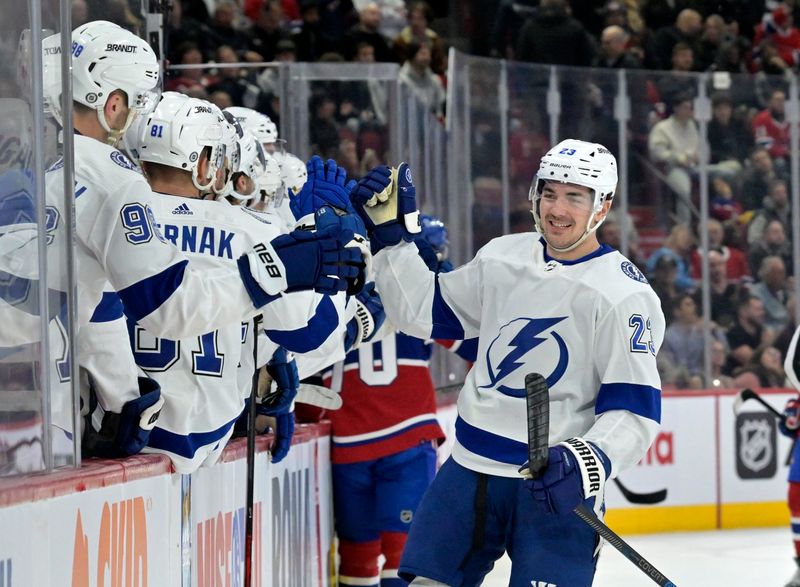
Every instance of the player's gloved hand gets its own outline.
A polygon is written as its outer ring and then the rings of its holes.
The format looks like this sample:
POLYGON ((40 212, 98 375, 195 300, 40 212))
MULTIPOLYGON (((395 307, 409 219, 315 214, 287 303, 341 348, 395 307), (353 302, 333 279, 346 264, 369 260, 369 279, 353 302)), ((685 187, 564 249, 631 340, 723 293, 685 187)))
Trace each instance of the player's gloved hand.
POLYGON ((245 286, 255 306, 260 307, 275 299, 279 293, 314 289, 320 293, 332 295, 347 288, 349 280, 356 280, 365 261, 357 248, 344 246, 354 239, 353 231, 345 228, 331 227, 315 232, 296 230, 288 234, 279 236, 271 241, 258 244, 238 260, 239 271, 245 286))
POLYGON ((520 468, 520 472, 526 479, 524 483, 526 488, 532 495, 535 507, 542 513, 547 514, 566 515, 586 499, 594 498, 603 499, 603 492, 605 481, 610 473, 611 467, 610 462, 604 453, 596 446, 576 436, 549 448, 549 458, 547 466, 540 478, 531 480, 527 462, 520 468))
POLYGON ((366 225, 373 255, 384 247, 397 244, 403 240, 410 242, 421 230, 416 200, 416 192, 408 164, 402 162, 396 172, 392 170, 387 180, 384 166, 372 170, 359 183, 351 194, 351 200, 356 210, 366 225), (386 186, 380 191, 375 190, 382 185, 386 186))
POLYGON ((783 412, 782 418, 780 419, 779 424, 780 431, 785 435, 793 439, 797 437, 800 430, 800 398, 792 398, 788 400, 783 412))
POLYGON ((294 357, 283 348, 279 346, 266 366, 267 371, 275 384, 275 392, 271 391, 259 401, 257 408, 258 413, 270 416, 275 416, 289 412, 299 387, 299 377, 294 357))
POLYGON ((383 305, 379 295, 375 289, 375 283, 370 281, 355 298, 356 308, 355 316, 349 321, 346 327, 345 344, 345 352, 355 349, 361 344, 371 340, 384 323, 386 317, 383 305))
POLYGON ((272 462, 277 463, 284 459, 287 455, 290 449, 293 435, 295 428, 295 416, 294 411, 275 416, 274 438, 271 450, 272 462))
POLYGON ((140 397, 125 403, 120 413, 107 412, 104 414, 100 430, 95 432, 88 423, 85 429, 82 442, 85 455, 106 458, 117 458, 138 454, 146 445, 164 404, 159 385, 155 380, 139 377, 139 387, 140 397))
POLYGON ((347 280, 346 294, 351 296, 356 294, 362 290, 371 271, 371 254, 366 237, 366 230, 363 222, 354 210, 348 213, 326 205, 315 212, 315 222, 317 231, 334 230, 352 230, 354 234, 353 238, 345 247, 358 249, 361 253, 362 261, 354 266, 359 270, 355 278, 347 280))
POLYGON ((290 208, 296 220, 305 223, 310 223, 310 219, 322 206, 331 206, 344 212, 352 211, 349 195, 356 182, 346 183, 346 171, 330 158, 325 164, 319 156, 314 156, 306 163, 308 178, 301 191, 297 194, 290 193, 290 208))

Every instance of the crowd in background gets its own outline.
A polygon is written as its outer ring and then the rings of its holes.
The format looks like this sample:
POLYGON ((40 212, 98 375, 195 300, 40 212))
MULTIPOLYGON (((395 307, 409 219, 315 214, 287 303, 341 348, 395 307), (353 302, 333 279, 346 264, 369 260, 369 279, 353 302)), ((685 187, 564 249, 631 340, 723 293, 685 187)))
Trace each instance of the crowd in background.
MULTIPOLYGON (((631 257, 645 272, 662 301, 669 325, 660 359, 665 386, 684 387, 783 384, 782 360, 795 325, 792 269, 789 166, 789 127, 786 110, 790 74, 800 66, 800 34, 793 17, 795 2, 728 0, 611 0, 602 4, 585 0, 472 0, 468 2, 441 2, 294 0, 176 0, 168 19, 167 56, 171 64, 210 64, 207 68, 172 71, 165 87, 208 99, 222 107, 245 104, 280 120, 278 76, 273 68, 217 68, 214 64, 274 61, 399 63, 401 79, 438 115, 444 116, 448 45, 454 45, 473 54, 530 63, 593 68, 584 75, 565 76, 558 85, 562 100, 560 135, 597 140, 615 152, 619 149, 614 108, 617 69, 627 69, 632 107, 627 136, 633 155, 629 171, 631 210, 654 208, 663 243, 639 240, 642 218, 612 216, 601 229, 601 240, 617 247, 626 231, 631 257), (712 113, 708 123, 710 220, 709 227, 713 333, 713 381, 704 381, 698 219, 700 137, 694 107, 698 83, 690 72, 713 72, 707 81, 712 113)), ((309 127, 313 152, 338 159, 353 176, 383 160, 388 148, 386 88, 367 82, 314 82, 310 98, 309 127)), ((526 195, 538 160, 548 147, 547 76, 529 68, 510 73, 509 135, 512 230, 531 229, 526 195)), ((475 248, 497 234, 502 174, 496 101, 497 67, 476 68, 476 81, 485 82, 486 100, 482 103, 477 83, 472 134, 475 248)), ((140 25, 133 4, 118 0, 117 18, 133 29, 140 25)), ((73 0, 73 19, 91 18, 92 0, 73 0)))

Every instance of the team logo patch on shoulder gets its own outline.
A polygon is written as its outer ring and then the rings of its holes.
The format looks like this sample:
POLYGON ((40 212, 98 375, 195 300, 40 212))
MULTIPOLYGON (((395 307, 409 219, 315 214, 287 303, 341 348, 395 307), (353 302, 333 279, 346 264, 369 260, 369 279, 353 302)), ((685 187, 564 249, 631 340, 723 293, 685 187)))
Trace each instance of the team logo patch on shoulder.
POLYGON ((641 283, 649 284, 647 279, 638 267, 635 266, 632 262, 628 261, 624 261, 621 265, 621 269, 625 275, 632 279, 641 283))
POLYGON ((138 172, 138 169, 124 154, 119 151, 112 151, 110 157, 113 162, 122 167, 129 170, 138 172))

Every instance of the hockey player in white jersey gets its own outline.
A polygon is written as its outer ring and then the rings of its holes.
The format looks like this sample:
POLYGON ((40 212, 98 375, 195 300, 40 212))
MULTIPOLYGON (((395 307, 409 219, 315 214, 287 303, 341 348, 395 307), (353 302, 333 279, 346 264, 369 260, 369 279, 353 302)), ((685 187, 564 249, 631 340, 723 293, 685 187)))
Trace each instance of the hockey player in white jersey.
POLYGON ((461 339, 479 336, 478 358, 459 396, 455 446, 417 510, 400 566, 400 575, 414 585, 478 585, 505 550, 512 560, 511 586, 546 584, 579 587, 592 584, 597 554, 598 536, 571 511, 582 501, 601 512, 604 481, 635 465, 644 455, 656 433, 660 418, 660 382, 655 360, 665 329, 659 301, 640 271, 617 251, 598 243, 595 231, 610 210, 617 182, 616 158, 601 145, 568 139, 553 147, 543 158, 530 191, 536 232, 498 237, 483 247, 472 261, 450 273, 436 275, 425 267, 410 239, 419 230, 415 191, 407 165, 401 164, 393 190, 373 196, 354 191, 354 201, 367 225, 373 250, 377 283, 388 317, 402 331, 421 338, 461 339), (533 371, 544 375, 550 388, 550 462, 540 479, 522 479, 519 470, 528 458, 524 377, 533 371), (588 471, 602 461, 604 473, 597 485, 588 482, 588 471))
MULTIPOLYGON (((155 334, 175 338, 196 336, 255 315, 260 307, 279 298, 284 291, 315 289, 332 293, 346 288, 346 276, 356 276, 361 257, 359 252, 341 246, 352 239, 352 233, 285 235, 274 242, 264 242, 241 255, 236 265, 220 263, 211 271, 197 269, 177 248, 168 242, 154 224, 150 204, 153 195, 148 185, 126 157, 107 143, 114 143, 138 113, 146 113, 155 101, 154 90, 158 82, 158 64, 149 46, 139 38, 111 23, 91 22, 76 29, 72 36, 75 166, 75 214, 79 311, 78 326, 87 324, 105 289, 118 292, 127 313, 155 334)), ((63 198, 57 197, 51 205, 54 219, 53 242, 61 241, 64 230, 63 198)), ((63 194, 62 163, 54 165, 46 176, 48 194, 63 194)), ((60 88, 47 85, 48 104, 57 116, 60 99, 60 88)), ((210 151, 194 153, 211 167, 219 166, 210 151)), ((46 61, 47 79, 59 79, 53 72, 57 59, 46 61)), ((196 174, 195 181, 206 181, 196 174)))

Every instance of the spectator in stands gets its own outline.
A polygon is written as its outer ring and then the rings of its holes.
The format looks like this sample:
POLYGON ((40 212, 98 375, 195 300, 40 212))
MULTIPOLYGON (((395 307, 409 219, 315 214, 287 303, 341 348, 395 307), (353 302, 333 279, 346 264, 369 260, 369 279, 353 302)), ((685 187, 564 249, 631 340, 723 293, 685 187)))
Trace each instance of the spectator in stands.
POLYGON ((753 118, 752 126, 755 143, 767 149, 775 164, 780 167, 786 167, 788 163, 787 159, 790 151, 789 138, 789 123, 785 115, 785 109, 786 93, 781 89, 775 89, 771 93, 767 108, 760 112, 753 118))
POLYGON ((777 334, 785 328, 789 320, 789 316, 786 304, 788 297, 786 274, 786 267, 782 259, 776 256, 767 256, 762 261, 758 273, 759 281, 750 287, 750 293, 761 300, 764 306, 765 314, 764 325, 777 334))
POLYGON ((217 106, 222 110, 230 107, 235 105, 235 104, 231 96, 227 91, 223 90, 211 90, 209 95, 208 100, 217 106))
POLYGON ((481 30, 480 21, 481 12, 490 11, 489 4, 497 7, 492 19, 493 24, 490 28, 487 41, 488 49, 487 55, 498 58, 515 59, 515 50, 520 31, 527 21, 536 14, 538 8, 539 0, 502 0, 498 2, 494 0, 482 0, 485 6, 475 12, 476 22, 475 29, 481 30))
POLYGON ((694 97, 696 93, 696 80, 687 74, 693 69, 694 59, 694 51, 691 46, 683 42, 674 44, 670 72, 658 78, 656 85, 661 102, 668 106, 673 106, 681 99, 694 97))
POLYGON ((678 266, 674 257, 668 256, 662 256, 654 265, 653 269, 649 273, 649 280, 652 288, 659 298, 665 317, 666 324, 668 324, 673 320, 672 309, 675 302, 686 290, 677 286, 676 281, 678 273, 678 266))
POLYGON ((297 61, 304 62, 313 62, 318 61, 323 54, 327 52, 335 49, 335 47, 330 47, 321 34, 319 25, 320 23, 320 17, 319 8, 315 1, 306 0, 300 4, 302 20, 301 27, 291 37, 297 49, 296 57, 297 61))
POLYGON ((427 2, 417 1, 411 3, 408 10, 408 23, 394 39, 393 48, 397 56, 398 61, 402 63, 408 59, 408 46, 413 42, 421 43, 426 42, 431 48, 431 69, 438 75, 444 75, 445 57, 445 50, 443 41, 436 32, 428 27, 433 13, 427 2))
POLYGON ((719 174, 711 180, 710 193, 711 199, 709 212, 711 217, 720 221, 736 220, 744 211, 740 202, 734 197, 733 190, 729 181, 719 174))
POLYGON ((666 182, 677 196, 676 210, 679 219, 685 222, 689 220, 692 189, 692 176, 695 172, 699 155, 700 139, 693 115, 693 100, 688 96, 678 97, 673 107, 673 111, 670 117, 657 123, 652 129, 648 138, 648 145, 650 156, 654 162, 662 164, 665 168, 666 182))
POLYGON ((641 62, 634 54, 628 51, 627 47, 630 37, 626 30, 621 27, 616 25, 606 27, 602 32, 600 39, 600 50, 593 61, 592 67, 615 69, 637 69, 641 67, 641 62))
POLYGON ((440 78, 430 69, 431 55, 430 47, 426 43, 420 44, 413 42, 408 45, 409 58, 400 69, 399 79, 410 87, 418 98, 427 105, 432 112, 439 116, 443 114, 445 91, 440 78))
POLYGON ((757 210, 748 227, 747 238, 749 244, 754 244, 762 237, 766 226, 771 220, 776 220, 783 224, 785 233, 791 238, 791 210, 787 182, 781 179, 776 179, 770 182, 768 195, 764 199, 761 208, 757 210))
POLYGON ((621 236, 622 230, 625 230, 628 236, 628 251, 626 255, 628 259, 641 269, 644 270, 646 265, 639 251, 639 236, 631 217, 625 218, 624 228, 620 223, 616 214, 612 210, 598 229, 598 239, 601 243, 606 244, 617 250, 622 251, 621 244, 621 236))
MULTIPOLYGON (((199 91, 205 94, 205 89, 207 85, 216 81, 216 79, 207 75, 206 70, 197 68, 199 69, 191 69, 181 70, 177 77, 170 78, 166 83, 167 90, 185 93, 195 92, 199 91)), ((193 43, 187 42, 177 49, 176 54, 178 59, 178 63, 182 65, 194 65, 204 63, 203 55, 198 46, 193 43)))
MULTIPOLYGON (((716 219, 710 219, 706 222, 709 241, 709 250, 718 252, 726 266, 725 277, 737 283, 750 275, 750 271, 748 261, 744 252, 736 247, 725 245, 725 233, 723 224, 716 219)), ((690 257, 692 278, 700 279, 701 273, 702 252, 698 249, 694 249, 690 257)))
POLYGON ((207 59, 212 58, 218 46, 225 45, 232 47, 235 52, 243 56, 251 44, 249 36, 246 31, 238 30, 234 26, 237 16, 237 7, 235 3, 230 1, 222 1, 217 4, 211 21, 209 25, 211 35, 205 40, 204 53, 207 59))
POLYGON ((275 57, 276 46, 279 41, 289 38, 288 32, 283 28, 283 15, 279 0, 270 0, 263 4, 253 27, 250 32, 250 43, 249 48, 263 57, 264 61, 272 61, 275 57))
POLYGON ((374 2, 369 2, 359 12, 359 22, 348 31, 344 38, 343 47, 344 55, 347 60, 352 60, 355 55, 358 43, 365 42, 373 46, 376 62, 394 62, 394 56, 385 37, 379 31, 381 15, 379 6, 374 2))
POLYGON ((748 166, 742 176, 742 186, 740 199, 745 210, 756 210, 761 208, 763 200, 768 193, 771 182, 776 179, 786 179, 783 171, 776 170, 769 152, 763 147, 755 147, 751 153, 748 166))
POLYGON ((758 379, 758 387, 783 387, 785 379, 785 373, 783 367, 783 361, 781 353, 776 347, 770 345, 759 348, 754 353, 750 361, 734 372, 737 377, 744 373, 753 373, 758 379))
POLYGON ((662 28, 656 31, 654 41, 654 65, 661 69, 670 69, 673 65, 673 49, 676 44, 683 43, 689 47, 693 52, 697 52, 699 41, 699 37, 703 29, 702 16, 697 11, 688 8, 681 11, 676 18, 674 25, 662 28))
MULTIPOLYGON (((243 98, 243 105, 263 113, 270 117, 273 121, 277 121, 279 117, 279 107, 276 107, 280 90, 279 86, 280 82, 279 73, 275 68, 266 68, 256 78, 254 84, 250 84, 243 98)), ((276 44, 275 53, 275 61, 282 62, 294 62, 296 58, 296 45, 289 39, 283 39, 276 44)))
MULTIPOLYGON (((387 120, 389 86, 384 81, 373 79, 368 79, 362 82, 353 82, 349 85, 351 98, 355 107, 359 110, 362 123, 369 123, 374 121, 379 126, 385 125, 387 120)), ((374 47, 368 43, 362 42, 357 45, 354 62, 367 64, 375 62, 374 47)))
POLYGON ((735 370, 751 361, 757 348, 772 343, 774 335, 770 330, 764 327, 765 312, 763 302, 755 296, 747 295, 740 300, 737 310, 737 322, 727 331, 727 339, 730 352, 723 372, 727 375, 733 375, 735 370))
POLYGON ((751 131, 740 118, 733 116, 733 102, 729 93, 717 92, 712 95, 712 118, 708 125, 708 139, 711 163, 716 164, 718 169, 727 177, 732 177, 741 171, 743 163, 747 157, 753 144, 751 131))
POLYGON ((787 238, 783 225, 779 220, 771 220, 766 225, 762 238, 751 245, 749 257, 751 272, 755 275, 760 269, 761 263, 767 256, 776 256, 781 258, 790 275, 792 271, 792 254, 791 245, 787 238))
POLYGON ((326 92, 312 96, 310 105, 311 111, 311 118, 309 123, 311 146, 312 152, 319 155, 324 159, 334 158, 340 142, 339 131, 335 121, 337 106, 333 99, 326 92))
POLYGON ((696 57, 698 71, 707 71, 716 63, 722 47, 728 36, 724 20, 719 14, 711 14, 706 17, 701 38, 698 47, 698 52, 696 57))
MULTIPOLYGON (((227 94, 233 105, 241 105, 244 94, 248 86, 247 82, 241 75, 241 70, 237 67, 230 67, 226 68, 218 68, 218 76, 216 81, 208 85, 207 90, 212 95, 218 92, 223 92, 227 94)), ((226 45, 222 45, 217 50, 215 54, 215 59, 217 63, 237 63, 239 60, 235 51, 230 47, 226 45)))
POLYGON ((787 299, 786 307, 789 318, 787 324, 781 332, 777 334, 773 344, 781 353, 783 357, 787 356, 789 346, 797 327, 795 302, 796 298, 794 294, 790 294, 787 299))
POLYGON ((515 58, 520 61, 563 65, 588 66, 593 62, 595 52, 593 42, 582 24, 569 15, 569 6, 566 0, 541 0, 537 14, 527 20, 520 31, 516 47, 515 58))
POLYGON ((798 63, 797 57, 800 50, 800 31, 794 25, 792 11, 788 5, 781 3, 776 6, 770 14, 766 15, 760 24, 756 28, 753 40, 754 60, 759 65, 763 64, 761 52, 765 40, 774 45, 781 60, 790 68, 796 67, 798 63))
MULTIPOLYGON (((718 250, 710 250, 709 255, 709 275, 711 319, 722 328, 730 328, 736 320, 738 302, 743 294, 743 290, 741 286, 728 280, 726 260, 718 250)), ((695 297, 698 307, 702 307, 702 291, 698 290, 695 297)))
MULTIPOLYGON (((703 368, 705 344, 703 328, 703 322, 698 312, 698 307, 691 294, 683 293, 674 300, 671 310, 672 320, 666 329, 662 346, 659 355, 659 362, 661 370, 666 382, 674 384, 680 387, 699 388, 703 386, 703 368)), ((713 329, 711 335, 721 341, 723 336, 718 329, 713 329)))
POLYGON ((696 283, 690 276, 688 259, 695 243, 693 235, 687 224, 676 224, 672 229, 663 246, 652 253, 647 262, 647 269, 648 275, 654 274, 658 261, 663 257, 668 257, 674 259, 676 266, 675 285, 679 288, 687 290, 695 289, 696 283))
MULTIPOLYGON (((407 18, 408 10, 406 0, 373 0, 378 7, 380 18, 379 32, 387 39, 394 39, 407 24, 407 18)), ((371 0, 353 0, 353 4, 358 12, 371 0)))
POLYGON ((714 339, 711 345, 711 376, 710 387, 715 388, 730 388, 733 384, 733 379, 729 376, 724 374, 723 369, 726 361, 728 350, 727 345, 727 341, 723 341, 714 339))

